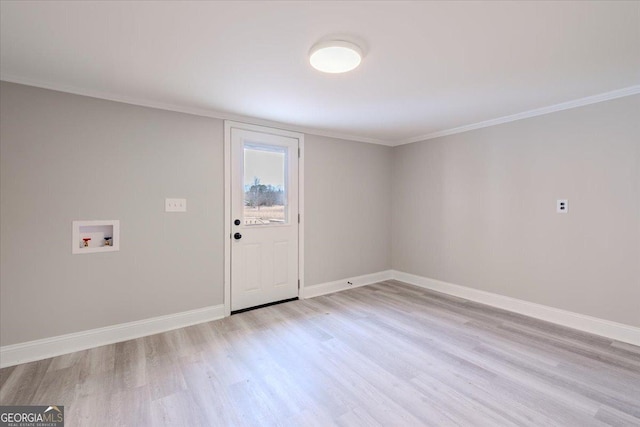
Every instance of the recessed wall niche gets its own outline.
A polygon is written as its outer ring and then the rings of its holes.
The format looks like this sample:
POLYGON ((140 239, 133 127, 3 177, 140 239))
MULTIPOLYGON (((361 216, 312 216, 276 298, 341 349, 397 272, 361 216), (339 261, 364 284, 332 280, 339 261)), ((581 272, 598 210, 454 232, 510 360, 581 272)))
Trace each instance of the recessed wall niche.
POLYGON ((120 242, 119 235, 119 220, 85 220, 81 221, 73 221, 72 226, 72 254, 82 254, 118 251, 120 242))

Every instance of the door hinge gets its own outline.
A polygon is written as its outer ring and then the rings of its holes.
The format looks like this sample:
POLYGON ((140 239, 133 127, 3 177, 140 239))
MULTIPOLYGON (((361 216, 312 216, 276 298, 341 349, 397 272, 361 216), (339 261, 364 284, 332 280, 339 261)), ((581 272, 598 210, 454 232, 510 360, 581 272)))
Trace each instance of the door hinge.
POLYGON ((298 214, 298 221, 299 225, 301 221, 301 216, 302 215, 298 214))
POLYGON ((300 289, 300 283, 301 283, 300 279, 298 279, 298 289, 300 289))
POLYGON ((298 158, 302 157, 301 156, 301 150, 299 146, 298 151, 298 158))

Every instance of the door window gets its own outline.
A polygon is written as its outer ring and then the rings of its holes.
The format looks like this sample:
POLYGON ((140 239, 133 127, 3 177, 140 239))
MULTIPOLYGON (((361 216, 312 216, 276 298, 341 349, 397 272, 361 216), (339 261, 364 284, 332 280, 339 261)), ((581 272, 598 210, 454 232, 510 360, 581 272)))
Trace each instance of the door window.
POLYGON ((243 205, 244 225, 250 226, 288 224, 288 217, 287 188, 288 148, 286 147, 244 142, 244 198, 243 205))

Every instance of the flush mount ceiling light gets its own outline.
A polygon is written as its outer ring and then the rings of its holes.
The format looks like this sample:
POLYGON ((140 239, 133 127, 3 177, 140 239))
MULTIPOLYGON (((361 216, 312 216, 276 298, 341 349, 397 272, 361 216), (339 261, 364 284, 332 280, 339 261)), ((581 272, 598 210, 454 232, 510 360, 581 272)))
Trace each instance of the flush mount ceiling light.
POLYGON ((362 57, 362 49, 353 43, 341 40, 332 40, 318 43, 312 47, 309 56, 311 65, 316 69, 322 72, 329 73, 342 73, 350 71, 356 68, 360 64, 362 57))

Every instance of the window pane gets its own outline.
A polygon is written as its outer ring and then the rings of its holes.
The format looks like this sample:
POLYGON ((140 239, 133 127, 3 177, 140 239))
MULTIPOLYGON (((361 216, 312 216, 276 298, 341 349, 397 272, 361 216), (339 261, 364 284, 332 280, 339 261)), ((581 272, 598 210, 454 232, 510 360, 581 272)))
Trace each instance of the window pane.
POLYGON ((245 143, 244 150, 244 225, 284 224, 288 222, 287 195, 286 189, 287 159, 287 149, 282 147, 245 143))

